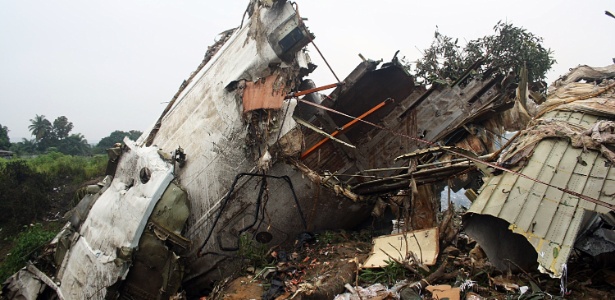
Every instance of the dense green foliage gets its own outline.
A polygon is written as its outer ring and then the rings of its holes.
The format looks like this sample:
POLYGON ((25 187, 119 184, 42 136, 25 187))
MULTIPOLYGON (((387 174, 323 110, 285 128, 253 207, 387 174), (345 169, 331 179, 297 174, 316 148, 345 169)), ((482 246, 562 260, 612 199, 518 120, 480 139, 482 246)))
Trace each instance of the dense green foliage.
POLYGON ((360 281, 367 284, 382 283, 391 286, 397 282, 401 280, 405 279, 410 275, 410 271, 405 268, 404 266, 397 262, 392 260, 387 260, 387 265, 382 268, 366 269, 362 270, 359 276, 360 281))
POLYGON ((0 124, 0 150, 9 150, 11 143, 10 145, 10 140, 8 136, 8 133, 9 131, 7 127, 0 124))
POLYGON ((30 120, 31 124, 28 128, 34 137, 34 140, 22 139, 22 141, 14 143, 9 143, 8 132, 8 128, 4 127, 0 125, 0 150, 9 150, 13 152, 18 156, 33 155, 44 153, 59 152, 64 154, 85 156, 95 154, 104 154, 106 149, 111 148, 116 143, 121 143, 125 136, 132 140, 136 140, 142 135, 142 131, 132 130, 126 132, 118 130, 114 131, 108 136, 104 138, 98 143, 96 147, 92 148, 82 134, 78 133, 71 134, 73 127, 73 123, 68 121, 65 116, 61 116, 55 119, 52 124, 44 115, 36 115, 35 118, 30 120))
POLYGON ((455 81, 479 59, 483 59, 483 68, 478 70, 480 72, 494 69, 503 74, 511 72, 517 74, 524 64, 527 66, 529 83, 544 80, 547 72, 555 62, 552 56, 552 51, 543 47, 541 38, 523 28, 514 26, 513 24, 498 22, 494 27, 495 34, 469 41, 463 48, 459 44, 459 40, 443 35, 436 30, 432 45, 423 52, 423 57, 416 62, 415 76, 427 83, 442 82, 449 80, 455 81))
POLYGON ((23 226, 27 228, 15 238, 13 242, 14 246, 11 250, 9 254, 5 259, 0 266, 0 282, 3 282, 10 276, 26 265, 27 261, 32 257, 38 256, 42 246, 49 242, 56 234, 54 231, 47 230, 42 227, 41 224, 36 224, 29 226, 23 226))
POLYGON ((75 192, 82 182, 104 176, 107 158, 102 155, 91 157, 65 155, 58 152, 54 152, 27 160, 19 159, 5 160, 0 158, 0 227, 7 232, 28 224, 39 221, 46 217, 51 217, 50 214, 63 213, 70 208, 75 192))
POLYGON ((67 117, 61 116, 55 119, 52 124, 44 115, 36 115, 35 118, 30 120, 31 124, 27 127, 35 138, 29 141, 25 139, 21 142, 12 145, 11 150, 20 155, 41 153, 57 151, 65 154, 76 155, 89 155, 91 152, 91 148, 84 136, 80 133, 70 134, 73 128, 73 123, 68 121, 67 117))
POLYGON ((10 230, 35 221, 41 218, 50 208, 50 201, 53 190, 49 177, 45 174, 37 172, 23 160, 13 160, 6 162, 0 161, 0 225, 6 230, 10 230))
POLYGON ((39 156, 28 160, 29 165, 39 173, 44 173, 51 177, 53 183, 58 184, 79 184, 83 182, 103 175, 106 167, 107 157, 103 155, 99 155, 91 157, 75 156, 67 155, 57 152, 53 152, 48 154, 39 156))
POLYGON ((112 148, 115 143, 122 143, 124 138, 127 137, 132 140, 135 141, 142 135, 142 131, 132 130, 126 132, 117 130, 114 131, 108 136, 100 140, 96 147, 101 149, 105 149, 112 148))
POLYGON ((10 149, 8 150, 12 151, 19 156, 22 155, 34 154, 38 153, 38 149, 35 140, 28 140, 24 138, 21 142, 13 143, 12 142, 10 149))

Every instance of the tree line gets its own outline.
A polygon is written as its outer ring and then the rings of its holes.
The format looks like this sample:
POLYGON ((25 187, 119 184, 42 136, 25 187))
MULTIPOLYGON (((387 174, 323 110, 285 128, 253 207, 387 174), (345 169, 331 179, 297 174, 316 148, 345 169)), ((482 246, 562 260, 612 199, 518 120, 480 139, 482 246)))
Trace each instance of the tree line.
POLYGON ((0 156, 0 250, 12 248, 10 255, 0 251, 0 283, 9 276, 25 265, 26 261, 54 236, 63 223, 65 213, 75 206, 80 199, 78 191, 84 186, 84 182, 91 184, 99 181, 104 177, 107 161, 105 150, 127 137, 135 141, 142 133, 135 130, 126 131, 116 130, 92 147, 81 133, 72 133, 74 126, 65 116, 58 117, 52 122, 43 115, 35 115, 28 128, 33 137, 12 144, 9 138, 9 128, 0 124, 0 150, 8 150, 15 153, 13 159, 4 159, 0 156))
POLYGON ((104 153, 105 149, 112 147, 114 143, 122 141, 126 136, 135 141, 142 133, 142 131, 132 130, 126 132, 119 130, 114 131, 108 136, 102 139, 96 146, 92 147, 81 133, 72 133, 74 126, 65 115, 58 117, 52 122, 43 115, 36 115, 30 121, 28 128, 33 138, 29 139, 24 138, 19 142, 11 143, 8 135, 9 129, 5 126, 0 125, 0 150, 7 150, 11 151, 17 155, 33 155, 53 152, 57 152, 69 155, 87 156, 88 155, 104 153))

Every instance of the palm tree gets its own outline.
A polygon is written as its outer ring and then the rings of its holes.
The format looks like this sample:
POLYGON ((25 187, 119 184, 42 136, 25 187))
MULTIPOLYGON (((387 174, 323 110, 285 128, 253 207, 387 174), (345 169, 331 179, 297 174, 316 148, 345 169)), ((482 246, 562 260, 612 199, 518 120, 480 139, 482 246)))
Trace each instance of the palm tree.
POLYGON ((31 125, 29 126, 28 127, 31 132, 31 133, 34 137, 35 135, 36 141, 40 141, 42 139, 51 132, 52 126, 52 125, 50 121, 46 119, 44 115, 36 115, 35 119, 30 119, 31 125))

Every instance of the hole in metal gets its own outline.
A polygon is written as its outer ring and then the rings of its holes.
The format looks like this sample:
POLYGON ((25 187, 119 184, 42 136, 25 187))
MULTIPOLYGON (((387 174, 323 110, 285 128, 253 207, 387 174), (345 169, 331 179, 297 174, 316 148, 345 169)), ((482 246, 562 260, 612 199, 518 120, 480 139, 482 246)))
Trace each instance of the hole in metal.
POLYGON ((151 172, 147 167, 143 167, 140 171, 139 178, 140 176, 140 181, 144 184, 148 182, 150 180, 151 176, 151 172))
POLYGON ((265 244, 270 242, 273 238, 272 234, 268 232, 260 232, 256 234, 255 239, 260 243, 265 244))

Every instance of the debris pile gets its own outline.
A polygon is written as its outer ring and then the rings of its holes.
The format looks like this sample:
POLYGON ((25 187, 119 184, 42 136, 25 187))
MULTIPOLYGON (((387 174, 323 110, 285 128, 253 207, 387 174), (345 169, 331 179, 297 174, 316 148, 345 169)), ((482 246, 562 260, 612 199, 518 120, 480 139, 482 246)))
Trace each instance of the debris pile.
MULTIPOLYGON (((348 265, 355 270, 343 284, 338 282, 336 299, 508 299, 512 297, 523 299, 563 298, 610 299, 615 291, 615 265, 612 258, 615 248, 612 178, 613 123, 615 119, 614 66, 603 68, 590 68, 582 65, 555 84, 560 89, 552 90, 546 102, 536 107, 527 126, 512 137, 504 147, 488 154, 452 147, 435 147, 399 156, 397 160, 436 157, 430 162, 407 167, 408 173, 369 181, 350 190, 361 195, 378 194, 385 204, 375 215, 382 216, 385 209, 397 207, 396 220, 403 224, 404 210, 411 206, 415 214, 432 214, 420 210, 426 208, 413 205, 419 186, 434 185, 429 176, 460 182, 473 182, 466 177, 480 177, 481 184, 474 190, 470 184, 466 193, 473 202, 467 211, 455 212, 450 208, 437 217, 437 228, 410 231, 403 225, 392 228, 393 234, 373 237, 370 255, 348 256, 348 265), (405 186, 411 189, 405 192, 393 192, 405 186), (370 192, 361 192, 368 185, 370 192), (434 241, 429 240, 429 236, 437 236, 434 241), (449 155, 433 155, 444 152, 449 155), (582 82, 571 81, 571 77, 582 82)), ((310 295, 323 283, 316 278, 303 274, 300 284, 293 280, 285 281, 286 293, 276 299, 312 299, 310 295)), ((299 256, 312 263, 329 259, 325 257, 317 258, 300 252, 299 256)), ((212 297, 224 297, 224 291, 212 297)))
POLYGON ((538 113, 524 130, 520 131, 498 158, 497 165, 506 168, 503 173, 493 172, 487 176, 477 198, 464 217, 465 230, 481 244, 494 264, 501 269, 520 267, 528 270, 537 260, 541 270, 558 278, 565 276, 566 264, 578 238, 599 228, 610 232, 615 224, 613 217, 615 186, 615 174, 611 170, 614 160, 613 151, 615 144, 612 125, 615 118, 615 80, 609 76, 615 68, 591 68, 585 66, 574 69, 564 78, 553 85, 561 87, 552 91, 545 103, 538 107, 538 113), (575 78, 585 82, 570 81, 575 78))
MULTIPOLYGON (((274 252, 266 267, 257 268, 247 267, 239 277, 231 277, 221 283, 206 299, 334 299, 338 300, 427 299, 508 299, 512 297, 519 299, 610 299, 615 291, 614 267, 600 266, 601 262, 595 261, 589 256, 580 254, 570 261, 568 275, 565 281, 555 280, 544 274, 531 270, 512 273, 498 270, 489 260, 477 242, 463 233, 457 233, 453 244, 439 251, 436 264, 429 267, 415 262, 411 254, 405 259, 392 258, 379 268, 365 267, 369 251, 377 251, 377 246, 361 240, 358 233, 346 232, 324 232, 316 236, 317 241, 301 249, 294 248, 289 256, 281 259, 278 251, 274 252), (321 239, 329 239, 335 235, 333 243, 324 243, 321 239)), ((457 212, 458 218, 464 212, 457 212)))
POLYGON ((365 59, 342 81, 318 87, 306 77, 315 69, 304 47, 315 40, 299 13, 297 2, 251 0, 240 27, 223 32, 194 73, 183 84, 151 128, 135 142, 127 140, 109 151, 108 179, 85 196, 66 228, 52 243, 47 256, 16 274, 2 288, 9 295, 35 298, 41 294, 78 299, 125 297, 140 299, 166 298, 263 299, 407 299, 446 298, 453 299, 569 297, 608 297, 613 291, 612 255, 615 248, 615 170, 615 66, 596 68, 581 66, 552 84, 547 99, 529 86, 525 67, 518 74, 485 68, 479 58, 457 81, 437 81, 429 86, 419 84, 395 55, 389 63, 365 59), (461 215, 451 205, 451 192, 464 193, 473 204, 461 215), (373 220, 368 240, 363 233, 338 233, 365 227, 373 220), (447 211, 440 209, 443 188, 449 190, 447 211))

